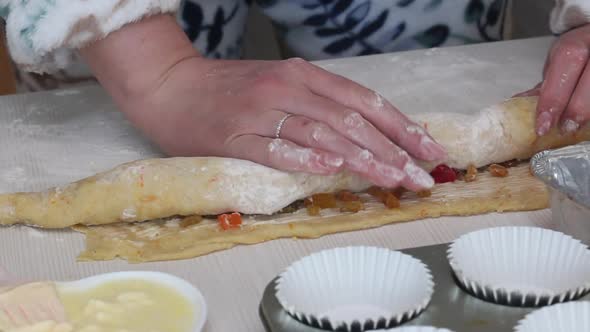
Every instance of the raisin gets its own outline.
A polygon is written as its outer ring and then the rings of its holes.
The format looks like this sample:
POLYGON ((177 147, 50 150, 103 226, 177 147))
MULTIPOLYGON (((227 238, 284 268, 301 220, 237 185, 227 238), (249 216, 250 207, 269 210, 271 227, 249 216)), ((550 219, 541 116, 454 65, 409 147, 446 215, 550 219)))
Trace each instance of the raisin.
POLYGON ((346 202, 360 201, 360 197, 356 195, 349 191, 341 191, 336 194, 336 198, 341 201, 346 202))
POLYGON ((469 165, 466 171, 466 173, 464 177, 464 181, 467 182, 472 182, 476 180, 478 171, 476 167, 473 165, 469 165))
POLYGON ((198 215, 193 215, 195 216, 190 216, 185 218, 180 221, 179 226, 182 228, 186 228, 193 225, 200 223, 203 219, 202 216, 198 215))
POLYGON ((391 209, 400 207, 400 202, 398 198, 394 195, 391 193, 386 193, 385 198, 383 202, 387 208, 391 209))
POLYGON ((312 199, 313 205, 317 206, 322 209, 332 208, 336 208, 337 207, 337 203, 336 199, 334 195, 330 193, 319 193, 321 194, 316 194, 312 195, 312 199))
POLYGON ((398 198, 395 194, 374 186, 374 187, 369 188, 367 192, 385 205, 386 207, 391 208, 396 208, 400 206, 400 203, 398 198))
POLYGON ((508 176, 509 172, 507 168, 501 165, 495 164, 493 164, 489 166, 488 170, 492 176, 497 177, 504 177, 508 176))
POLYGON ((431 196, 432 194, 430 190, 421 190, 416 193, 417 196, 421 198, 426 198, 431 196))

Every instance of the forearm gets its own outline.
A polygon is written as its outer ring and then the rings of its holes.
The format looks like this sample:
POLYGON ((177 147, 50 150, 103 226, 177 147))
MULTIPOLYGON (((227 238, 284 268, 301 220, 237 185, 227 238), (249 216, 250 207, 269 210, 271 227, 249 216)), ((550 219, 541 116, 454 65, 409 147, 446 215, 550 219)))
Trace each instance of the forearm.
POLYGON ((129 97, 154 89, 169 69, 182 60, 199 55, 178 25, 173 17, 168 15, 157 15, 128 25, 121 29, 110 34, 106 38, 96 41, 79 51, 99 81, 116 101, 122 101, 129 97))

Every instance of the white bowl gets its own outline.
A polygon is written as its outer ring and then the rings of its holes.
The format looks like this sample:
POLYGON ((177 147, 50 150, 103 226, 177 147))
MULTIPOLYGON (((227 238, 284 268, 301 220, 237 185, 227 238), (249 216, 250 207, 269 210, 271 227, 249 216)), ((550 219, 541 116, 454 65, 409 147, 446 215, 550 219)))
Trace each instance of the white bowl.
POLYGON ((130 280, 143 280, 171 288, 187 299, 192 306, 194 319, 191 330, 193 332, 201 332, 205 325, 207 314, 207 307, 204 298, 199 290, 191 284, 183 279, 166 273, 146 271, 126 271, 122 272, 117 272, 102 274, 74 281, 58 282, 55 283, 58 291, 80 291, 89 290, 108 282, 130 280))
POLYGON ((415 317, 426 308, 431 299, 434 285, 430 271, 421 261, 403 253, 382 248, 368 247, 347 247, 322 251, 303 258, 290 266, 279 277, 276 288, 276 295, 284 310, 297 319, 308 325, 325 329, 335 330, 358 331, 394 327, 415 317))
POLYGON ((562 233, 546 229, 531 227, 496 227, 477 231, 464 235, 452 243, 448 252, 448 259, 458 281, 467 291, 482 299, 502 304, 521 306, 541 306, 571 300, 587 293, 590 288, 590 251, 579 241, 562 233))
POLYGON ((586 301, 578 301, 558 304, 542 308, 529 314, 522 320, 518 324, 515 329, 516 332, 575 332, 590 331, 590 302, 586 301))

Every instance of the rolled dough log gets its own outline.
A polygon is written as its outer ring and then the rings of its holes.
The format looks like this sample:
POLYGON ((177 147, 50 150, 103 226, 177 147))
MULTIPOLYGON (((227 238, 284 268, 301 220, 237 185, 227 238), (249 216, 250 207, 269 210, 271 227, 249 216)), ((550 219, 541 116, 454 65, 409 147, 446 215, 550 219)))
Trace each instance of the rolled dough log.
POLYGON ((528 163, 510 168, 508 177, 493 177, 487 172, 479 172, 476 181, 471 182, 459 181, 437 185, 433 188, 431 197, 419 197, 414 193, 408 192, 403 195, 400 208, 387 209, 382 202, 365 193, 361 193, 360 197, 364 203, 364 209, 356 213, 342 212, 337 208, 331 209, 322 209, 319 216, 309 216, 305 208, 292 212, 278 213, 270 216, 262 215, 243 216, 243 223, 239 229, 221 230, 215 217, 202 219, 191 216, 183 218, 172 218, 136 223, 120 223, 97 226, 74 226, 74 229, 86 235, 86 250, 77 258, 83 261, 106 260, 121 258, 131 262, 139 262, 184 259, 195 257, 230 248, 238 245, 255 244, 280 238, 316 238, 329 234, 373 228, 393 223, 445 216, 462 216, 494 212, 527 211, 547 208, 549 199, 548 189, 542 182, 530 174, 528 163))
MULTIPOLYGON (((371 184, 347 172, 332 176, 322 176, 299 173, 288 173, 276 170, 247 161, 221 158, 196 157, 192 158, 170 158, 143 160, 121 165, 111 170, 71 184, 63 188, 54 188, 38 193, 20 193, 0 195, 0 224, 12 224, 21 223, 50 228, 62 228, 77 224, 90 225, 108 224, 121 221, 130 222, 158 219, 178 215, 212 215, 233 211, 249 214, 272 214, 293 202, 319 192, 330 192, 346 189, 359 192, 371 184)), ((542 139, 537 139, 534 129, 536 97, 511 99, 482 111, 472 116, 455 114, 425 114, 413 117, 440 143, 447 148, 449 155, 447 164, 456 168, 466 168, 470 163, 478 166, 520 158, 525 159, 546 148, 552 148, 585 140, 590 138, 590 126, 586 126, 575 135, 561 136, 555 131, 542 139)))

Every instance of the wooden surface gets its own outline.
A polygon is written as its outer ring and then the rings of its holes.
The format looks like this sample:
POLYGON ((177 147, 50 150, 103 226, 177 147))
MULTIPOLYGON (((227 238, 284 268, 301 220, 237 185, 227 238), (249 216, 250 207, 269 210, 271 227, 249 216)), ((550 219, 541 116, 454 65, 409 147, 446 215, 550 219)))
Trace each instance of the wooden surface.
MULTIPOLYGON (((551 220, 549 212, 543 209, 535 212, 496 214, 468 217, 448 217, 396 224, 369 230, 332 235, 313 240, 283 239, 250 246, 242 246, 190 260, 141 264, 130 264, 120 261, 77 263, 75 257, 83 248, 83 235, 72 232, 56 231, 47 232, 21 227, 0 228, 0 266, 23 278, 67 280, 109 271, 132 270, 154 270, 172 273, 189 281, 201 289, 209 306, 209 320, 205 331, 264 331, 258 315, 258 305, 266 284, 294 260, 322 249, 351 245, 372 245, 396 249, 448 242, 469 231, 497 225, 530 225, 549 226, 551 220)), ((129 126, 101 89, 95 87, 34 94, 0 97, 0 192, 35 190, 69 182, 134 159, 161 155, 145 139, 129 126)), ((380 92, 405 112, 446 111, 473 112, 531 87, 540 80, 544 57, 552 39, 533 39, 489 44, 320 62, 323 67, 351 78, 380 92)))

